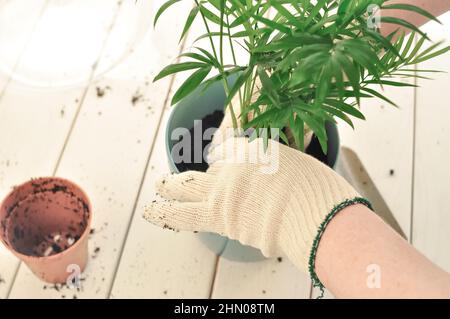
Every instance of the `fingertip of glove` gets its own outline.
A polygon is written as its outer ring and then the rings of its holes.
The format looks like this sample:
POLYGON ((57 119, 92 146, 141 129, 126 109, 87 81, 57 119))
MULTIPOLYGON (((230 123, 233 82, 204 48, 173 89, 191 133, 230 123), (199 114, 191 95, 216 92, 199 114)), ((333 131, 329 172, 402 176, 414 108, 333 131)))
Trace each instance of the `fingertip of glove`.
POLYGON ((160 227, 166 217, 162 214, 160 209, 159 208, 163 205, 155 200, 154 201, 144 207, 144 211, 142 215, 144 219, 150 222, 150 223, 155 224, 159 226, 160 227))

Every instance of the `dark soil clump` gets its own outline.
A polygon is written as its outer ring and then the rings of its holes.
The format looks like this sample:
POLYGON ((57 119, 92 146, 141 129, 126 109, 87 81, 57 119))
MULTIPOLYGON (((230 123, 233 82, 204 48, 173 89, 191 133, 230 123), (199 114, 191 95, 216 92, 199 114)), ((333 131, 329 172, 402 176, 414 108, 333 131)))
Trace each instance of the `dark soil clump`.
MULTIPOLYGON (((190 136, 190 144, 191 154, 189 163, 182 162, 176 164, 177 169, 181 172, 192 170, 205 172, 208 168, 208 164, 202 156, 201 157, 201 162, 195 162, 194 159, 195 155, 194 150, 195 150, 194 146, 195 142, 194 134, 194 130, 199 130, 200 123, 193 127, 189 130, 190 136)), ((218 128, 223 120, 224 115, 223 111, 215 111, 201 119, 201 132, 202 136, 207 129, 212 128, 218 128)), ((323 153, 321 146, 317 137, 314 134, 310 144, 304 152, 314 157, 325 164, 329 165, 329 160, 326 154, 323 153)), ((205 151, 206 147, 208 147, 211 141, 202 139, 201 156, 205 151)), ((182 141, 185 137, 185 136, 175 143, 176 144, 182 141)), ((182 156, 182 151, 179 155, 182 156)))
MULTIPOLYGON (((189 132, 191 137, 190 139, 191 155, 190 163, 183 162, 176 164, 177 168, 181 172, 192 170, 200 171, 205 172, 209 167, 202 155, 201 157, 202 159, 200 163, 195 163, 194 158, 194 146, 195 142, 194 135, 194 130, 200 130, 198 126, 191 128, 189 132)), ((213 128, 218 128, 223 120, 224 115, 223 111, 216 111, 204 117, 201 121, 201 131, 202 137, 206 129, 213 128)), ((211 141, 202 139, 202 145, 201 150, 203 155, 205 148, 209 145, 211 141)))

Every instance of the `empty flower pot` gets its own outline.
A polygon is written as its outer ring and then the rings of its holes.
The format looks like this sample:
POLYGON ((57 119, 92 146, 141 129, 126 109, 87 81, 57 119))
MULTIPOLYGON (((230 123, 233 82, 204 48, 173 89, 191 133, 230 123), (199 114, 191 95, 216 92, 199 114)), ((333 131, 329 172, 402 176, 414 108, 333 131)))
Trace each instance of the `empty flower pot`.
POLYGON ((49 177, 32 180, 14 188, 4 200, 0 208, 0 238, 2 242, 13 254, 26 263, 36 276, 49 283, 65 283, 68 277, 75 271, 83 271, 86 265, 88 257, 88 238, 92 216, 90 200, 80 187, 69 181, 61 178, 49 177))

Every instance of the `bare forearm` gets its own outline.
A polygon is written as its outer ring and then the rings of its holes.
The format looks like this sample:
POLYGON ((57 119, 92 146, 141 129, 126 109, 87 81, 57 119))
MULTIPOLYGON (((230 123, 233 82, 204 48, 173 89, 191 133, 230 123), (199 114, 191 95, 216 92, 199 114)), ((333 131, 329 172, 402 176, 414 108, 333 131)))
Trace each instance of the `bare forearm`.
POLYGON ((450 276, 445 272, 433 264, 396 233, 372 212, 362 205, 354 205, 343 210, 331 221, 324 234, 320 243, 316 260, 316 271, 320 279, 329 290, 338 298, 450 298, 450 276))
MULTIPOLYGON (((385 3, 388 4, 393 4, 398 3, 405 4, 409 4, 417 6, 429 12, 437 17, 446 12, 450 10, 450 0, 392 0, 385 3)), ((417 14, 413 12, 400 10, 383 10, 382 15, 385 16, 389 16, 401 18, 410 22, 416 26, 420 26, 424 24, 428 21, 424 16, 417 14)), ((382 35, 387 35, 396 30, 400 26, 391 24, 383 24, 381 28, 382 35)), ((405 30, 403 31, 407 32, 410 30, 405 30)))

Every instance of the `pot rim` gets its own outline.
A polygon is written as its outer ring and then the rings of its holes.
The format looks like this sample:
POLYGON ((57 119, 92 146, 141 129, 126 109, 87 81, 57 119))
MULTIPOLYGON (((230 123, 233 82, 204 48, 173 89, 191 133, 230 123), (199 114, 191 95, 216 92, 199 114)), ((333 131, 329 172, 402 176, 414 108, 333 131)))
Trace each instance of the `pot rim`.
POLYGON ((32 256, 20 253, 16 250, 9 244, 7 244, 3 236, 0 236, 0 239, 4 246, 5 246, 15 255, 22 260, 28 259, 33 260, 38 259, 48 261, 59 258, 64 255, 66 255, 79 246, 89 234, 92 218, 92 207, 90 199, 87 195, 85 191, 77 184, 65 178, 59 177, 45 176, 32 179, 17 186, 16 186, 5 196, 0 205, 0 208, 3 208, 6 199, 13 195, 20 188, 24 186, 37 180, 54 180, 59 181, 65 184, 69 184, 73 186, 79 190, 82 196, 86 199, 86 203, 89 210, 89 214, 86 226, 82 234, 78 240, 74 244, 68 248, 60 252, 50 256, 32 256))

